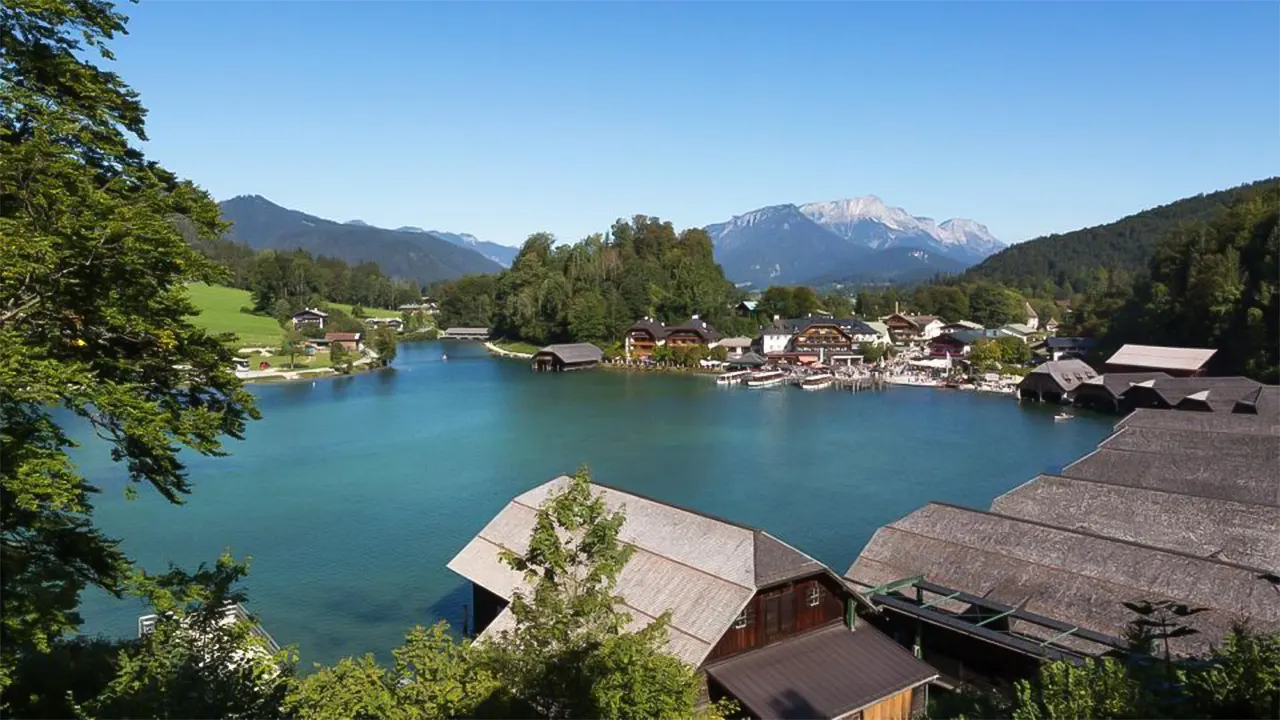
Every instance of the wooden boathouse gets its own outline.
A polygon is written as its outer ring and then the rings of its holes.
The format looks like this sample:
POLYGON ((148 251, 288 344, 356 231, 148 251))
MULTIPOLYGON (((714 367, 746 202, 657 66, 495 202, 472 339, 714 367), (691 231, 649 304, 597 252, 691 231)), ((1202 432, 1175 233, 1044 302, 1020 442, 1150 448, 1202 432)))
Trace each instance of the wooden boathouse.
POLYGON ((1257 414, 1139 409, 1116 424, 1114 432, 1093 451, 1055 474, 1042 474, 997 498, 987 511, 934 502, 879 529, 846 572, 846 577, 884 611, 876 620, 884 630, 939 670, 944 684, 1001 687, 1032 674, 1040 661, 1107 655, 1127 649, 1121 639, 1136 616, 1123 603, 1169 600, 1206 610, 1179 620, 1196 633, 1169 640, 1174 655, 1203 655, 1241 619, 1262 632, 1280 631, 1280 609, 1275 578, 1280 572, 1280 428, 1280 416, 1265 407, 1257 414))
POLYGON ((1074 359, 1044 362, 1024 377, 1016 387, 1019 399, 1035 400, 1050 403, 1068 403, 1073 399, 1075 391, 1083 384, 1098 376, 1097 372, 1083 361, 1074 359))
POLYGON ((559 372, 586 369, 599 364, 603 357, 603 351, 598 347, 589 343, 571 343, 569 344, 553 344, 539 350, 533 357, 531 365, 535 371, 544 372, 552 371, 559 372))
MULTIPOLYGON (((870 606, 826 566, 768 533, 607 486, 593 485, 610 510, 625 509, 626 517, 618 538, 635 549, 618 578, 616 592, 637 628, 670 611, 666 650, 700 672, 706 699, 737 699, 746 715, 759 718, 852 718, 907 720, 925 707, 927 685, 938 673, 858 615, 870 606)), ((507 606, 515 592, 528 590, 523 577, 499 559, 502 552, 524 553, 536 519, 536 510, 549 495, 571 481, 562 476, 515 497, 447 565, 472 583, 478 643, 516 622, 507 606)))
POLYGON ((489 339, 491 332, 489 328, 469 327, 452 327, 446 329, 440 333, 439 339, 458 340, 485 341, 489 339))

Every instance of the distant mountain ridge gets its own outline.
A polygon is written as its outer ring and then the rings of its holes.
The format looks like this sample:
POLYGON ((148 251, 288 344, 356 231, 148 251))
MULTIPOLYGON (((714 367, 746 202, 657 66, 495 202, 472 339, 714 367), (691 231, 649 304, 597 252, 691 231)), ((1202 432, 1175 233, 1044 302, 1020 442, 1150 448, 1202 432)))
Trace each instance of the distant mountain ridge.
POLYGON ((233 224, 226 237, 254 248, 283 250, 302 249, 314 254, 340 258, 348 263, 373 262, 388 276, 414 280, 424 285, 469 274, 496 273, 503 267, 474 249, 425 232, 399 231, 370 226, 360 221, 337 222, 280 206, 258 195, 243 195, 222 202, 218 204, 223 219, 233 224))
POLYGON ((982 223, 960 217, 939 223, 930 218, 914 216, 899 207, 887 206, 878 196, 869 196, 801 205, 787 204, 763 207, 705 228, 713 240, 716 256, 728 277, 736 283, 762 287, 773 284, 814 284, 825 278, 856 278, 866 282, 902 282, 929 277, 935 274, 959 272, 1005 247, 982 223), (901 248, 918 249, 924 253, 884 252, 901 248))

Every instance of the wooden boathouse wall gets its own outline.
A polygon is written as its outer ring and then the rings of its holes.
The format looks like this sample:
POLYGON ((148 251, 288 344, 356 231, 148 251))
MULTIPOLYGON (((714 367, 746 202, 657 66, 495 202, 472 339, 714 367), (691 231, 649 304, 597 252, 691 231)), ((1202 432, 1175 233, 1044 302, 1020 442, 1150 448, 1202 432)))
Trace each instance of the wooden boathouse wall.
POLYGON ((706 658, 707 664, 750 650, 766 646, 812 629, 843 620, 847 594, 829 577, 824 574, 761 590, 749 601, 739 621, 725 633, 706 658), (815 592, 817 603, 811 605, 815 592))

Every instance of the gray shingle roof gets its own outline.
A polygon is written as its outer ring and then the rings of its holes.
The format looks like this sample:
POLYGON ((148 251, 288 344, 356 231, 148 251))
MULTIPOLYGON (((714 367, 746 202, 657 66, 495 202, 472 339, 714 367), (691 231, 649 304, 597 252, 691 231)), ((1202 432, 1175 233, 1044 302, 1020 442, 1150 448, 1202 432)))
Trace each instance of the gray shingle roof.
POLYGON ((766 648, 734 657, 708 667, 708 674, 745 705, 754 717, 804 720, 841 717, 886 697, 936 678, 939 673, 871 625, 865 623, 855 630, 838 625, 780 642, 766 648))
POLYGON ((1273 417, 1226 413, 1173 412, 1155 409, 1139 409, 1118 421, 1115 427, 1143 427, 1192 430, 1203 432, 1266 435, 1280 435, 1280 423, 1273 417))
POLYGON ((1276 471, 1280 459, 1273 450, 1263 449, 1252 455, 1233 456, 1220 453, 1195 454, 1191 453, 1141 452, 1109 448, 1105 446, 1064 468, 1061 474, 1068 477, 1245 503, 1280 506, 1280 475, 1276 471))
MULTIPOLYGON (((599 484, 594 487, 611 510, 625 507, 626 519, 618 537, 636 550, 620 574, 615 591, 639 626, 669 610, 673 613, 667 649, 690 665, 698 666, 761 586, 825 570, 825 566, 764 532, 599 484)), ((513 498, 448 564, 449 569, 506 599, 525 586, 523 578, 500 561, 499 552, 505 548, 518 554, 525 552, 539 505, 554 491, 571 480, 563 475, 513 498)), ((510 625, 509 611, 504 611, 482 637, 510 625)))
POLYGON ((1097 373, 1089 365, 1078 359, 1065 359, 1056 361, 1048 361, 1038 366, 1024 378, 1018 385, 1019 389, 1032 389, 1041 391, 1055 385, 1062 392, 1069 392, 1075 390, 1078 386, 1092 378, 1096 377, 1097 373))
MULTIPOLYGON (((1025 601, 1026 610, 1120 638, 1134 615, 1121 604, 1126 601, 1171 599, 1212 610, 1192 617, 1190 624, 1201 632, 1172 642, 1174 652, 1202 652, 1227 633, 1237 618, 1249 618, 1258 630, 1280 630, 1280 608, 1273 585, 1260 577, 1258 569, 1141 545, 1082 531, 942 504, 932 503, 878 530, 846 575, 866 588, 918 574, 933 582, 1013 606, 1025 601)), ((1054 631, 1015 621, 1013 630, 1047 640, 1054 631)))
POLYGON ((666 337, 668 329, 661 323, 648 318, 644 318, 635 322, 628 328, 627 333, 638 330, 646 331, 656 340, 660 340, 666 337))
POLYGON ((1234 502, 1050 475, 1041 475, 996 499, 991 506, 992 512, 1070 529, 1082 530, 1127 541, 1261 568, 1280 573, 1280 508, 1234 502))
POLYGON ((1261 386, 1259 382, 1243 377, 1201 377, 1183 378, 1163 377, 1133 385, 1124 394, 1124 400, 1141 405, 1153 405, 1161 407, 1176 407, 1185 400, 1191 401, 1186 409, 1208 410, 1230 412, 1236 401, 1248 395, 1261 386))
POLYGON ((1280 414, 1280 386, 1261 386, 1239 400, 1234 404, 1232 411, 1237 413, 1261 415, 1271 418, 1277 418, 1280 414))
POLYGON ((726 362, 727 365, 735 366, 754 367, 759 367, 767 364, 767 359, 759 354, 754 352, 746 352, 739 356, 735 357, 730 357, 726 362))
POLYGON ((692 332, 696 333, 706 342, 716 342, 724 336, 704 320, 700 318, 690 318, 689 320, 677 326, 671 326, 666 329, 667 335, 680 331, 692 332))
POLYGON ((1125 344, 1105 362, 1109 365, 1148 368, 1155 370, 1193 371, 1202 368, 1217 351, 1212 349, 1167 347, 1125 344))
POLYGON ((572 364, 588 362, 599 362, 603 357, 603 351, 595 345, 588 343, 569 343, 567 344, 555 344, 544 347, 539 350, 538 355, 550 354, 558 357, 562 362, 572 364))

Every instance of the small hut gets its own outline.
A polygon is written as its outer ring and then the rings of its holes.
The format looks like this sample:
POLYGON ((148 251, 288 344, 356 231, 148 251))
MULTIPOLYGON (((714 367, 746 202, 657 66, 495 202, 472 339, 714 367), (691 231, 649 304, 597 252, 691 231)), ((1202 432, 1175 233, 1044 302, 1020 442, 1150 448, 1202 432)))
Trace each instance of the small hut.
POLYGON ((588 343, 552 344, 541 349, 533 356, 532 367, 535 371, 544 372, 552 371, 559 372, 584 369, 597 365, 603 359, 603 351, 595 345, 588 343))
POLYGON ((746 352, 740 355, 730 357, 724 362, 727 367, 738 369, 751 368, 756 368, 764 366, 767 362, 766 358, 754 352, 746 352))
POLYGON ((1082 361, 1074 359, 1045 362, 1024 377, 1017 387, 1018 398, 1057 403, 1070 401, 1076 389, 1091 379, 1097 377, 1097 371, 1082 361))

